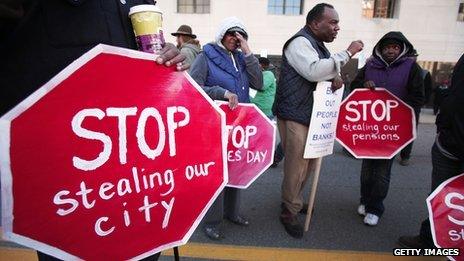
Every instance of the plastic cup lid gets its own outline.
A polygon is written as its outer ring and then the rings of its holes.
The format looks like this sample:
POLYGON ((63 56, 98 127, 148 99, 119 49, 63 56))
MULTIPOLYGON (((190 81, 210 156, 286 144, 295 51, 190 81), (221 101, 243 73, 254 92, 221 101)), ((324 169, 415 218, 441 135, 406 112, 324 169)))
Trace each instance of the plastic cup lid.
POLYGON ((144 5, 139 5, 131 7, 129 12, 128 16, 130 16, 133 14, 141 12, 156 12, 162 14, 162 12, 157 6, 153 5, 146 4, 144 5))

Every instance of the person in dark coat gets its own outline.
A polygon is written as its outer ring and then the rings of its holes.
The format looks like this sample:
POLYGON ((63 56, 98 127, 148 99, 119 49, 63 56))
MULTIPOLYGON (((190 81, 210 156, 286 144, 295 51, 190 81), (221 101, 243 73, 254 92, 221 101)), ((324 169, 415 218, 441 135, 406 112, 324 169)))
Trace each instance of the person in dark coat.
MULTIPOLYGON (((426 105, 428 102, 431 90, 432 82, 431 75, 429 71, 424 69, 420 70, 422 71, 421 76, 423 81, 425 98, 423 105, 426 105)), ((400 159, 399 164, 402 166, 408 166, 410 162, 411 152, 412 152, 413 144, 415 142, 411 142, 405 147, 401 150, 400 155, 400 159)), ((416 129, 419 123, 419 119, 421 110, 421 108, 415 108, 414 111, 415 113, 416 125, 416 129)), ((411 56, 416 62, 419 55, 415 49, 411 55, 411 56)))
MULTIPOLYGON (((365 66, 360 69, 355 79, 351 84, 351 88, 368 88, 383 87, 408 104, 413 108, 415 112, 419 111, 425 99, 421 67, 417 64, 414 58, 410 57, 414 49, 412 45, 401 32, 389 32, 383 36, 375 46, 372 55, 367 61, 365 66)), ((364 216, 364 221, 365 225, 376 226, 384 211, 383 201, 386 197, 388 193, 392 166, 394 158, 390 159, 364 159, 362 163, 361 176, 361 195, 360 204, 358 208, 358 214, 364 216)))
MULTIPOLYGON (((431 193, 443 182, 464 172, 464 106, 462 105, 464 102, 464 53, 455 66, 452 75, 449 93, 444 99, 440 107, 439 113, 436 120, 437 133, 434 144, 432 148, 432 182, 431 193)), ((415 236, 402 236, 398 239, 398 243, 401 247, 412 248, 434 248, 434 246, 429 218, 422 222, 419 235, 415 236)))
MULTIPOLYGON (((141 4, 155 4, 154 0, 68 0, 26 1, 22 0, 14 3, 15 10, 21 10, 21 19, 14 24, 14 29, 9 29, 0 46, 0 55, 1 59, 0 68, 0 116, 6 112, 48 81, 55 75, 80 56, 100 43, 132 49, 137 49, 134 33, 128 15, 130 7, 141 4), (20 2, 25 2, 21 7, 20 2)), ((185 59, 184 55, 180 55, 176 47, 167 43, 161 54, 159 61, 170 65, 179 63, 185 59)), ((186 69, 185 65, 182 69, 186 69)))
MULTIPOLYGON (((1 59, 0 68, 0 117, 44 84, 68 65, 99 43, 133 49, 137 49, 134 34, 128 14, 130 7, 141 4, 153 4, 157 2, 150 0, 66 0, 22 1, 13 1, 0 8, 0 15, 5 13, 5 9, 16 14, 15 19, 8 19, 10 28, 0 27, 1 31, 4 35, 0 47, 0 55, 1 59)), ((156 62, 168 65, 177 65, 178 70, 184 70, 189 67, 181 64, 186 56, 180 54, 176 47, 171 44, 166 44, 156 62)), ((60 260, 46 254, 38 252, 38 260, 60 260)), ((159 253, 144 259, 145 260, 158 260, 159 253)))
POLYGON ((449 92, 449 84, 448 80, 444 80, 440 85, 435 88, 434 93, 434 113, 436 116, 439 111, 439 109, 444 99, 448 96, 449 92))
POLYGON ((423 69, 422 72, 422 77, 424 82, 425 100, 424 105, 425 105, 429 104, 431 95, 432 95, 432 83, 433 85, 432 76, 429 70, 423 69))

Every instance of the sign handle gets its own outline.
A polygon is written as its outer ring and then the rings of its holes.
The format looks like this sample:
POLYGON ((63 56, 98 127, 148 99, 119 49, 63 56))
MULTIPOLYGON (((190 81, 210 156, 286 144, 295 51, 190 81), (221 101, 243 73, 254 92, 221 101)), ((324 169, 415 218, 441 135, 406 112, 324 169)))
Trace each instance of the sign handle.
POLYGON ((315 164, 316 164, 315 169, 312 185, 312 188, 311 188, 309 200, 307 213, 305 223, 305 231, 306 233, 309 229, 310 221, 311 221, 312 215, 315 199, 318 182, 321 166, 322 161, 322 157, 318 157, 320 158, 317 158, 315 164))
POLYGON ((178 247, 175 247, 173 248, 174 252, 174 259, 175 261, 179 261, 180 260, 179 257, 179 251, 178 247))

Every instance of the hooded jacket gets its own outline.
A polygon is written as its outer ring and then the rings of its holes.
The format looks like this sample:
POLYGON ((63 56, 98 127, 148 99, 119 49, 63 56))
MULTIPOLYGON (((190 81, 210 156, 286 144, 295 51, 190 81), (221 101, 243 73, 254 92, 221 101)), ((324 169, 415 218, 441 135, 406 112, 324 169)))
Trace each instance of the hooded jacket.
POLYGON ((193 63, 190 70, 190 74, 195 81, 199 84, 212 99, 223 100, 226 91, 236 94, 240 102, 249 103, 249 88, 258 89, 262 89, 263 79, 258 59, 251 54, 245 55, 240 50, 234 50, 232 53, 225 49, 221 42, 228 29, 235 27, 239 27, 246 32, 248 32, 242 22, 235 17, 229 17, 222 21, 216 34, 216 39, 214 43, 209 43, 203 47, 203 52, 199 54, 193 63))
POLYGON ((422 76, 422 70, 412 57, 411 57, 415 51, 413 46, 401 32, 389 32, 382 37, 375 46, 371 57, 367 60, 366 64, 358 73, 351 85, 351 89, 358 88, 363 88, 365 81, 373 81, 377 87, 381 87, 385 88, 414 108, 417 114, 425 100, 424 87, 422 76), (402 44, 402 51, 396 60, 389 64, 381 57, 381 46, 390 39, 392 39, 402 44))

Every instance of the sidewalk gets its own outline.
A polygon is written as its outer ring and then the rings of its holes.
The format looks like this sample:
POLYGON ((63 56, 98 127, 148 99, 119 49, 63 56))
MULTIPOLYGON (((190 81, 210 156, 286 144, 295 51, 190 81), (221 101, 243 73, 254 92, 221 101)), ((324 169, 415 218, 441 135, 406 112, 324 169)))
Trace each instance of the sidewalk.
POLYGON ((436 117, 437 116, 433 114, 433 109, 427 108, 422 108, 419 119, 419 123, 428 124, 435 124, 436 117))

